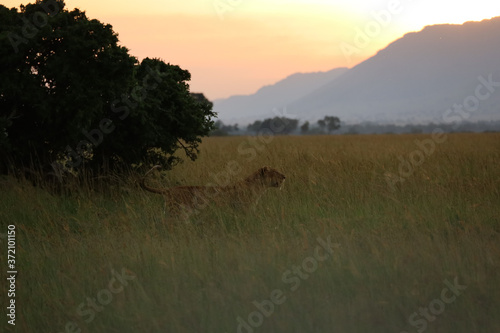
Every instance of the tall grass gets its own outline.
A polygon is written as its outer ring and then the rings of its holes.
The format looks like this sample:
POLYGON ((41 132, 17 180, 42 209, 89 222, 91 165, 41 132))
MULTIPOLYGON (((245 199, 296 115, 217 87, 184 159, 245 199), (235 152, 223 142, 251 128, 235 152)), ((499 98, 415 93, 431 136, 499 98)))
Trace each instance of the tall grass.
MULTIPOLYGON (((414 141, 429 139, 424 135, 281 137, 265 138, 269 143, 248 144, 248 137, 206 138, 199 159, 152 178, 158 186, 213 184, 230 165, 238 166, 237 172, 227 173, 234 182, 267 164, 288 176, 284 188, 267 190, 254 211, 239 212, 229 208, 209 207, 187 223, 180 221, 174 227, 166 225, 162 197, 141 191, 131 175, 122 180, 120 186, 104 192, 85 188, 60 197, 9 177, 0 179, 0 232, 5 233, 9 224, 15 224, 17 232, 17 330, 4 323, 7 331, 30 332, 152 332, 236 332, 241 319, 249 325, 240 332, 418 332, 500 332, 500 134, 455 134, 447 137, 410 175, 395 183, 390 180, 399 177, 400 156, 407 160, 418 147, 414 141), (455 280, 467 287, 449 304, 442 301, 442 290, 455 280), (110 283, 122 270, 130 278, 122 291, 110 294, 110 283), (333 242, 333 254, 324 251, 317 238, 333 242), (272 310, 267 301, 274 297, 278 302, 272 310), (97 309, 88 304, 88 298, 95 299, 97 309), (329 257, 321 261, 314 256, 318 253, 329 257), (419 311, 430 307, 428 318, 419 311), (260 313, 254 302, 265 305, 260 313), (248 153, 249 147, 256 147, 255 155, 248 153)), ((6 245, 2 240, 1 262, 6 263, 6 245)))

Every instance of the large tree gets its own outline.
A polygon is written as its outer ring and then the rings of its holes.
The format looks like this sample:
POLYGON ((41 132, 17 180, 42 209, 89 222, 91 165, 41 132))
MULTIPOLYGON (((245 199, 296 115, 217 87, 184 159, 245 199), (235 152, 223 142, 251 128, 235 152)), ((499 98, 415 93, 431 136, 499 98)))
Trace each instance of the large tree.
POLYGON ((338 117, 332 116, 325 116, 324 118, 317 121, 319 127, 323 130, 326 128, 329 134, 330 134, 334 131, 340 128, 340 120, 338 117))
POLYGON ((62 0, 44 0, 28 5, 10 9, 0 5, 0 151, 2 158, 0 167, 4 172, 12 167, 53 165, 57 161, 65 161, 66 167, 77 168, 85 164, 95 169, 120 164, 138 163, 150 156, 162 164, 171 165, 177 160, 172 156, 176 149, 183 148, 190 158, 195 158, 200 137, 208 134, 213 126, 212 104, 191 94, 187 83, 190 79, 190 72, 156 59, 145 59, 140 63, 130 55, 125 47, 118 45, 118 37, 111 26, 88 18, 85 13, 77 9, 67 11, 62 0))

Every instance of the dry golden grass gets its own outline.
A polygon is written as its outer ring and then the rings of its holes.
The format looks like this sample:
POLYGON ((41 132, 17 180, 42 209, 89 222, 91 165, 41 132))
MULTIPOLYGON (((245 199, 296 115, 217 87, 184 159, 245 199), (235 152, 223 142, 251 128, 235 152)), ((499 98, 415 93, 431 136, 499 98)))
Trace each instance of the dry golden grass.
POLYGON ((53 196, 41 190, 3 178, 0 204, 1 232, 10 224, 15 224, 18 232, 18 331, 64 332, 66 323, 73 322, 84 332, 236 332, 241 319, 249 325, 239 331, 270 332, 414 332, 500 332, 500 263, 500 134, 452 134, 420 160, 416 141, 429 143, 430 135, 416 135, 280 137, 248 138, 243 137, 211 138, 204 140, 200 157, 196 162, 188 162, 151 180, 159 186, 205 185, 229 178, 234 182, 263 166, 271 166, 288 176, 283 190, 269 189, 254 211, 242 213, 236 210, 212 207, 173 228, 166 227, 161 196, 143 192, 131 181, 107 195, 85 191, 65 197, 53 196), (124 268, 137 276, 106 305, 96 311, 87 302, 87 298, 102 298, 114 272, 124 268), (455 280, 466 287, 450 304, 442 302, 442 290, 455 280), (401 161, 413 157, 417 162, 403 178, 399 169, 401 161), (331 254, 319 248, 318 238, 335 244, 331 254), (80 310, 93 311, 95 317, 89 323, 90 314, 82 315, 77 310, 82 303, 80 310), (273 296, 281 304, 268 305, 273 296), (429 318, 419 312, 429 308, 429 318), (260 311, 253 301, 265 307, 260 311), (317 255, 329 257, 319 261, 317 255))

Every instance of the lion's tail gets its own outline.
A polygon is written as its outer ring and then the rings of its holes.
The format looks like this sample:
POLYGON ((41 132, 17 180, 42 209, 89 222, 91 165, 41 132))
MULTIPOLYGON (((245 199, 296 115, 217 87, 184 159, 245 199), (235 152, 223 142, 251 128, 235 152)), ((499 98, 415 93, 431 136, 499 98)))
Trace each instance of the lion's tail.
POLYGON ((160 169, 162 167, 159 165, 155 165, 154 167, 147 172, 141 180, 140 183, 141 188, 142 188, 147 191, 154 193, 161 194, 166 194, 168 191, 168 189, 159 189, 148 186, 145 182, 147 175, 156 169, 160 169))

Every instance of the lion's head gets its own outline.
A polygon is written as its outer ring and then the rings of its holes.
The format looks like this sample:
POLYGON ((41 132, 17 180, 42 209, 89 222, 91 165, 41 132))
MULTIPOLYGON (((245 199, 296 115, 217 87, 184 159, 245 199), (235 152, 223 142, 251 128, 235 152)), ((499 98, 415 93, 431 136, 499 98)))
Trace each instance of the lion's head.
POLYGON ((266 166, 259 169, 253 174, 245 179, 246 184, 256 184, 267 187, 281 187, 284 182, 286 177, 275 169, 266 166))

